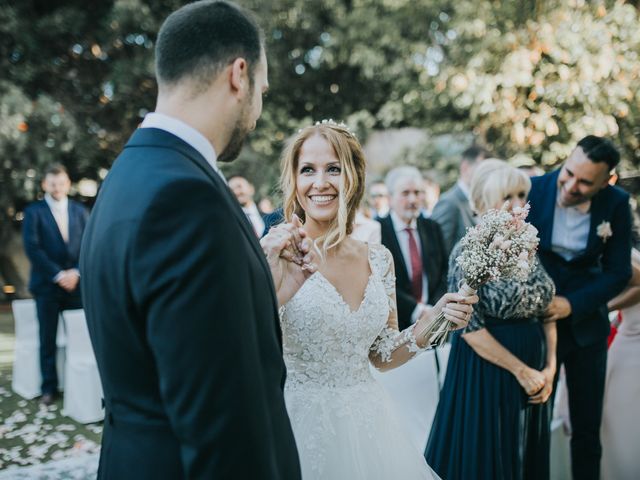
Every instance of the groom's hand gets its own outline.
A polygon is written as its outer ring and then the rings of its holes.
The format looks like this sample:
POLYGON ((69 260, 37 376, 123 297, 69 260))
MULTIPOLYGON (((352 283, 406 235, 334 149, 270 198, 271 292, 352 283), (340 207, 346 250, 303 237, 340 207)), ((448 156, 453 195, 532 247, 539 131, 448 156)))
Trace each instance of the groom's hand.
POLYGON ((273 228, 269 232, 260 242, 267 259, 273 278, 279 305, 287 303, 299 289, 307 278, 317 270, 315 261, 316 255, 313 249, 312 241, 308 239, 301 222, 298 217, 294 215, 293 222, 285 224, 281 224, 273 228))

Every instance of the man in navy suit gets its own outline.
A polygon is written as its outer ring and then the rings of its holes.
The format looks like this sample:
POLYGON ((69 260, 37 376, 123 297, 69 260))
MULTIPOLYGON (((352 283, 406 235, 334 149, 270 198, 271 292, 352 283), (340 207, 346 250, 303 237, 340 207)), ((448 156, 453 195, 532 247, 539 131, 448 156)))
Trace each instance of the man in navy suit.
POLYGON ((547 310, 545 321, 557 321, 557 362, 565 366, 572 429, 571 450, 573 477, 577 479, 598 479, 601 448, 599 436, 607 358, 607 338, 610 328, 607 312, 607 303, 625 287, 631 275, 631 219, 628 194, 608 183, 613 170, 619 162, 619 153, 609 140, 591 135, 582 139, 560 169, 540 177, 533 178, 529 200, 531 204, 529 220, 539 231, 540 239, 539 254, 542 264, 556 284, 556 294, 547 310))
POLYGON ((85 311, 104 391, 105 421, 98 478, 103 479, 241 479, 299 480, 299 459, 283 395, 285 375, 277 301, 269 266, 252 228, 216 163, 236 159, 246 134, 254 128, 262 109, 262 96, 268 87, 267 66, 262 34, 251 14, 231 3, 205 0, 186 5, 167 17, 159 32, 155 49, 158 96, 155 112, 148 114, 116 160, 101 189, 86 230, 80 264, 85 311))
POLYGON ((80 204, 69 199, 70 181, 67 171, 62 165, 53 165, 46 172, 42 187, 45 192, 44 200, 35 202, 26 209, 23 230, 25 250, 31 262, 31 274, 29 288, 35 298, 39 324, 40 346, 40 364, 42 376, 41 401, 46 405, 52 404, 58 392, 58 381, 56 367, 56 339, 59 315, 62 310, 81 308, 78 264, 81 240, 89 212, 80 204))

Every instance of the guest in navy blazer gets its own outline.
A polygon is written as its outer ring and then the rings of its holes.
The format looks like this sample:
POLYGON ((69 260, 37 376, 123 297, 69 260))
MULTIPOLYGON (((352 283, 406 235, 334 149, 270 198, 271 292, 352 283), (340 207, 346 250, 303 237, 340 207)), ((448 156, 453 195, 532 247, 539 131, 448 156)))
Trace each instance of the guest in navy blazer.
POLYGON ((81 240, 89 212, 80 204, 69 199, 70 181, 67 171, 62 165, 53 165, 46 172, 42 185, 45 195, 43 200, 35 202, 26 209, 23 229, 25 249, 31 263, 30 290, 35 297, 40 331, 40 362, 42 377, 42 402, 49 405, 53 402, 58 389, 58 381, 56 369, 56 338, 59 314, 62 310, 81 308, 78 265, 81 240))
POLYGON ((625 287, 631 275, 631 219, 628 194, 608 183, 612 172, 619 161, 619 154, 611 142, 603 138, 590 135, 580 141, 560 170, 532 179, 530 222, 540 231, 539 257, 544 267, 555 282, 557 293, 548 308, 545 321, 557 321, 557 363, 565 366, 572 428, 571 449, 573 477, 579 479, 598 479, 601 448, 599 436, 607 357, 607 338, 610 328, 607 312, 607 303, 625 287))

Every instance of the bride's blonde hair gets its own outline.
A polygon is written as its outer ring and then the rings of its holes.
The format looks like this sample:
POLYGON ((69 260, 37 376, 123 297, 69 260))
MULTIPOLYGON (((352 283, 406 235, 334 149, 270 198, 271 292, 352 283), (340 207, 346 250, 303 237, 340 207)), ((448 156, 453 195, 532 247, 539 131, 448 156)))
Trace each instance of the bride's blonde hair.
POLYGON ((325 139, 332 147, 341 167, 338 215, 333 219, 327 232, 316 240, 316 244, 324 255, 330 249, 340 244, 352 231, 356 213, 365 191, 365 177, 366 163, 362 147, 356 138, 345 125, 329 122, 323 122, 302 129, 290 140, 282 154, 281 163, 281 187, 284 199, 283 211, 286 221, 290 222, 294 213, 304 222, 306 218, 296 194, 296 183, 299 155, 302 146, 307 139, 317 135, 325 139))

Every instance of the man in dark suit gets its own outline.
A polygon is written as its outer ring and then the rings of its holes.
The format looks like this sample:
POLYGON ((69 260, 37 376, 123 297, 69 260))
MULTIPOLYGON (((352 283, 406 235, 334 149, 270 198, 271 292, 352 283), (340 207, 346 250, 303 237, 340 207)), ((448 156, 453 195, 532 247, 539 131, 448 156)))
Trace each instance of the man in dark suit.
POLYGON ((148 115, 115 162, 102 187, 86 231, 81 254, 82 287, 88 325, 104 390, 105 422, 98 478, 105 479, 300 479, 300 470, 296 446, 284 402, 283 388, 285 377, 277 304, 269 267, 249 222, 218 169, 216 161, 231 161, 237 156, 247 133, 254 128, 262 108, 262 96, 268 87, 267 66, 262 35, 251 14, 228 2, 202 1, 186 5, 169 16, 160 29, 156 44, 156 75, 159 89, 156 111, 148 115))
POLYGON ((396 291, 398 310, 398 321, 400 330, 409 327, 436 302, 447 291, 447 266, 448 262, 441 228, 435 221, 423 218, 420 214, 424 191, 422 177, 419 171, 412 167, 399 167, 390 171, 385 180, 390 196, 390 212, 388 216, 380 219, 382 243, 389 249, 393 256, 396 276, 396 291))
POLYGON ((449 255, 454 246, 465 234, 467 229, 475 225, 476 220, 469 201, 469 191, 472 175, 478 163, 489 156, 486 150, 478 146, 472 146, 463 151, 460 166, 459 179, 455 186, 450 189, 441 196, 432 213, 431 218, 441 225, 446 248, 446 254, 449 255))
POLYGON ((257 237, 260 238, 267 233, 265 221, 268 216, 259 210, 254 200, 255 188, 244 176, 237 175, 228 178, 228 185, 233 192, 241 206, 243 211, 247 217, 251 224, 257 237))
POLYGON ((60 312, 64 310, 82 308, 79 287, 79 276, 78 265, 81 241, 88 215, 87 210, 80 204, 68 198, 71 183, 66 169, 61 165, 53 165, 46 171, 42 186, 45 193, 44 199, 33 203, 25 211, 23 230, 25 250, 31 264, 31 273, 29 287, 35 298, 39 325, 40 349, 40 365, 42 377, 41 400, 45 405, 52 405, 58 392, 58 380, 56 366, 56 339, 60 312))
POLYGON ((610 141, 591 135, 582 139, 560 169, 540 177, 533 178, 529 199, 531 206, 529 220, 539 231, 540 240, 539 255, 542 263, 556 285, 556 293, 546 313, 545 321, 557 321, 557 363, 565 366, 572 429, 571 450, 573 478, 578 479, 598 479, 601 448, 599 436, 607 359, 607 338, 610 328, 607 312, 607 303, 625 287, 631 275, 631 220, 628 193, 608 184, 611 173, 619 161, 619 154, 610 141))

